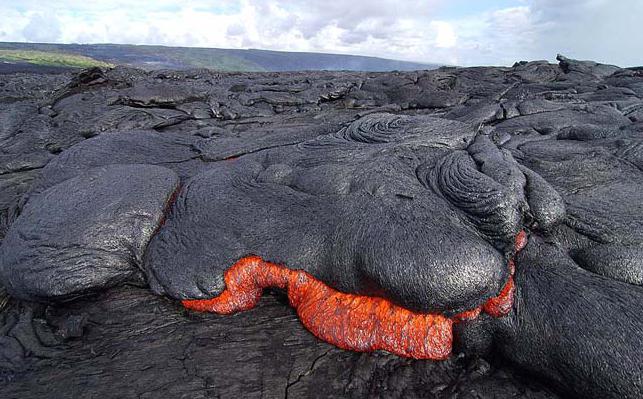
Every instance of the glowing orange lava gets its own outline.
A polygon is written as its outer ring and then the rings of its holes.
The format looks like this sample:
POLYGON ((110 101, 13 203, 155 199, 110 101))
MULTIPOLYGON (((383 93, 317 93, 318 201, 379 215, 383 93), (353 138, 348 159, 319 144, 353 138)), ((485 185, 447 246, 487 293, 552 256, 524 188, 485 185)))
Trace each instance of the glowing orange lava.
MULTIPOLYGON (((454 323, 477 318, 482 311, 494 317, 501 317, 510 313, 513 303, 514 284, 512 275, 498 296, 488 300, 483 306, 463 312, 450 318, 441 314, 414 312, 399 306, 384 298, 342 293, 333 289, 304 271, 290 269, 264 260, 257 256, 247 256, 238 261, 224 273, 226 288, 218 297, 204 300, 185 300, 181 303, 187 308, 198 311, 228 314, 251 309, 258 303, 264 288, 273 287, 287 291, 290 304, 295 308, 302 323, 309 331, 322 340, 344 349, 364 352, 382 350, 401 356, 419 359, 447 359, 451 353, 453 337, 452 328, 454 323)), ((527 239, 522 231, 516 238, 515 247, 516 252, 523 248, 527 239)), ((510 261, 510 270, 514 264, 510 261)))

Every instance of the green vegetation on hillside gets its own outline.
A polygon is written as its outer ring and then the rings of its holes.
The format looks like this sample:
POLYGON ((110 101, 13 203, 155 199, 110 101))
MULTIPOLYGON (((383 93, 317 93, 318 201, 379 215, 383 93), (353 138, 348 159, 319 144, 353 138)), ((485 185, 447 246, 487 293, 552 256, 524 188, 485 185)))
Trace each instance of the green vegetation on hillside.
POLYGON ((10 42, 0 42, 0 63, 3 59, 13 62, 29 63, 40 66, 57 67, 78 67, 123 65, 147 70, 205 68, 220 71, 306 71, 311 70, 400 71, 434 69, 440 66, 435 64, 426 64, 369 57, 336 54, 272 51, 253 49, 232 49, 160 46, 155 45, 100 44, 21 43, 10 42))
POLYGON ((152 57, 157 57, 167 62, 185 67, 202 68, 206 68, 221 71, 264 71, 265 69, 258 65, 242 58, 227 54, 226 50, 201 48, 177 47, 151 46, 141 45, 137 46, 131 45, 121 45, 121 46, 145 55, 152 57))
POLYGON ((51 66, 85 68, 97 66, 100 67, 111 67, 114 65, 85 56, 75 54, 54 52, 33 50, 14 50, 0 49, 0 60, 14 62, 24 62, 39 65, 51 66))

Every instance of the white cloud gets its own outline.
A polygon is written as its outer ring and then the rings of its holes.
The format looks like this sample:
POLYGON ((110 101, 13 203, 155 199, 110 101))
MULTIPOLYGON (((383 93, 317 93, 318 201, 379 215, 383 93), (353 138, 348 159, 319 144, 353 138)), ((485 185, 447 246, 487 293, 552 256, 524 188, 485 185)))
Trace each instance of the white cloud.
POLYGON ((432 21, 431 25, 437 32, 435 42, 436 47, 441 48, 450 48, 455 47, 457 41, 457 37, 455 31, 453 27, 450 23, 443 21, 432 21))
POLYGON ((591 58, 624 65, 643 64, 643 41, 637 39, 643 34, 640 17, 643 13, 643 0, 570 0, 563 2, 556 0, 508 0, 501 3, 513 5, 500 8, 491 0, 475 0, 490 6, 484 11, 470 12, 465 8, 456 13, 440 14, 455 3, 466 4, 461 0, 353 0, 349 2, 322 0, 244 0, 236 1, 188 0, 157 0, 153 2, 125 0, 98 1, 92 0, 0 0, 3 4, 0 19, 0 41, 34 41, 57 42, 157 44, 180 46, 243 48, 350 53, 408 60, 466 65, 487 64, 509 65, 521 59, 553 59, 558 51, 579 58, 591 58))

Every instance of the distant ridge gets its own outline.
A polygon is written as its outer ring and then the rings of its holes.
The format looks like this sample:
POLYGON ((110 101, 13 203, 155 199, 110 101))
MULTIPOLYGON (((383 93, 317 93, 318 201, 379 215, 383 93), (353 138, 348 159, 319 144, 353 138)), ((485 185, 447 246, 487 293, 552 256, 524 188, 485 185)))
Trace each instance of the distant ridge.
POLYGON ((224 71, 295 71, 318 70, 377 71, 400 71, 436 69, 441 64, 430 64, 393 60, 374 57, 321 53, 276 51, 252 49, 229 49, 110 44, 57 44, 0 42, 0 63, 13 64, 45 65, 49 67, 70 67, 68 59, 85 57, 99 65, 111 64, 116 65, 126 65, 149 70, 170 69, 206 68, 224 71), (36 54, 50 52, 60 56, 60 64, 54 64, 49 58, 46 64, 36 54), (19 51, 27 59, 33 53, 32 59, 17 60, 3 55, 3 51, 7 53, 19 51))

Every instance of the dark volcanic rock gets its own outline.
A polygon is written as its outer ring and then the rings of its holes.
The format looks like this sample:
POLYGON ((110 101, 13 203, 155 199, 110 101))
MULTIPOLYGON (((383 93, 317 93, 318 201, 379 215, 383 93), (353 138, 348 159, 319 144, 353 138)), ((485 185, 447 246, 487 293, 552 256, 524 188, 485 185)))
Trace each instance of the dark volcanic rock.
POLYGON ((125 164, 135 164, 158 165, 175 171, 179 177, 185 179, 205 168, 205 163, 200 160, 199 153, 194 147, 197 138, 193 137, 170 133, 160 133, 153 131, 127 131, 103 134, 83 141, 67 150, 47 164, 42 170, 39 178, 33 185, 30 195, 39 192, 82 173, 88 169, 101 166, 125 164))
POLYGON ((571 140, 565 139, 527 142, 519 147, 519 156, 522 162, 550 182, 566 203, 565 224, 553 229, 552 234, 557 237, 557 243, 566 248, 579 266, 599 274, 640 285, 643 272, 643 175, 636 163, 640 154, 639 147, 643 142, 642 136, 623 132, 620 139, 571 140))
POLYGON ((317 72, 295 73, 219 73, 205 70, 144 72, 126 68, 88 70, 76 75, 0 75, 0 282, 15 297, 49 302, 45 305, 0 297, 0 393, 2 397, 240 397, 541 397, 639 398, 643 389, 641 304, 643 297, 643 78, 640 71, 559 57, 560 65, 523 61, 510 68, 453 68, 401 73, 317 72), (444 362, 412 361, 381 353, 357 354, 327 346, 303 329, 281 295, 272 291, 255 310, 229 317, 185 312, 177 301, 153 294, 142 278, 146 276, 153 291, 174 298, 207 298, 224 290, 222 273, 239 258, 252 254, 305 271, 341 291, 386 297, 408 308, 453 313, 479 305, 504 287, 515 234, 527 230, 530 244, 516 257, 515 302, 510 315, 496 319, 487 315, 455 325, 456 354, 444 362))
MULTIPOLYGON (((296 146, 273 149, 215 165, 186 182, 165 225, 150 245, 146 262, 156 292, 165 292, 176 298, 208 298, 220 294, 224 287, 223 272, 237 260, 250 254, 297 269, 301 269, 345 292, 386 295, 406 307, 426 311, 462 311, 479 305, 499 291, 506 280, 506 262, 502 255, 465 223, 458 221, 458 216, 442 198, 419 180, 416 171, 421 165, 432 164, 452 151, 463 151, 474 135, 474 130, 462 123, 436 118, 374 114, 362 118, 335 134, 324 135, 296 146), (466 243, 467 251, 454 250, 466 243)), ((499 199, 496 208, 490 209, 480 201, 487 219, 510 208, 513 203, 499 199)), ((479 191, 490 191, 498 182, 479 172, 479 191)), ((518 230, 517 221, 512 219, 511 241, 518 230)), ((503 192, 491 196, 510 197, 503 192)))
POLYGON ((516 283, 520 290, 515 307, 515 313, 501 321, 499 347, 504 355, 526 369, 542 374, 550 380, 581 397, 619 397, 638 398, 643 390, 643 362, 640 355, 641 335, 643 328, 643 290, 625 283, 600 276, 578 268, 570 258, 555 247, 533 240, 518 257, 516 283), (578 323, 598 323, 599 328, 577 328, 578 323))
POLYGON ((3 356, 13 355, 12 359, 0 358, 2 370, 0 390, 5 398, 45 397, 49 398, 90 397, 135 398, 171 397, 210 398, 355 397, 435 398, 516 397, 540 399, 554 399, 558 397, 544 386, 529 380, 506 367, 499 368, 482 359, 470 359, 458 356, 443 362, 414 361, 383 353, 365 354, 343 351, 317 340, 302 327, 295 314, 279 296, 267 295, 256 309, 230 317, 207 314, 188 314, 174 302, 154 295, 147 289, 129 287, 112 290, 95 298, 43 309, 24 315, 17 306, 2 314, 4 339, 0 344, 3 356), (87 320, 82 339, 67 339, 62 334, 66 325, 82 317, 87 320), (24 358, 27 349, 39 355, 24 358))
POLYGON ((143 253, 150 238, 162 221, 166 204, 178 185, 178 178, 172 171, 158 166, 140 165, 117 165, 89 170, 74 178, 65 181, 31 198, 5 238, 0 249, 0 277, 10 294, 23 299, 61 299, 112 286, 124 281, 137 272, 137 265, 141 265, 143 253))

